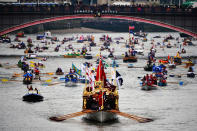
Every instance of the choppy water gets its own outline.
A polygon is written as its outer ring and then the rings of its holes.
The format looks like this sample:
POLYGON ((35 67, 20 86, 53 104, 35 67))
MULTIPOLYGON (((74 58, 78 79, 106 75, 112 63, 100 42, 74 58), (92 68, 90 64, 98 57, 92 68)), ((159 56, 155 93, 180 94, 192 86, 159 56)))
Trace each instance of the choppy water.
MULTIPOLYGON (((61 130, 70 131, 181 131, 193 131, 197 130, 197 87, 197 78, 192 79, 182 76, 182 78, 168 77, 168 81, 177 82, 177 84, 171 84, 169 83, 167 87, 162 87, 157 90, 147 92, 140 90, 140 80, 136 77, 145 75, 147 73, 141 68, 127 68, 127 64, 123 64, 121 59, 117 61, 122 65, 117 68, 124 80, 124 84, 119 91, 120 96, 119 103, 120 111, 154 119, 154 121, 149 123, 141 123, 119 116, 118 121, 103 124, 91 122, 83 119, 83 117, 77 117, 61 122, 53 122, 47 119, 55 115, 61 115, 81 111, 82 103, 82 93, 84 85, 80 84, 76 87, 68 87, 63 83, 52 86, 44 86, 39 82, 34 82, 32 87, 37 87, 44 97, 44 101, 36 103, 29 103, 22 101, 22 97, 27 91, 27 87, 21 83, 23 82, 12 82, 0 83, 0 130, 5 131, 57 131, 61 130), (181 80, 185 83, 182 86, 178 84, 181 80)), ((69 71, 72 62, 79 67, 81 63, 87 61, 84 59, 73 59, 51 58, 44 62, 43 62, 47 67, 40 72, 54 72, 59 66, 65 71, 69 71)), ((11 76, 14 72, 19 73, 22 71, 18 68, 6 69, 0 67, 0 74, 5 74, 0 76, 11 76)), ((187 69, 180 66, 173 70, 169 70, 169 74, 183 74, 187 73, 187 69)), ((1 63, 5 63, 8 62, 15 65, 19 59, 12 58, 1 58, 1 63)), ((133 66, 144 66, 146 62, 141 59, 133 66)), ((43 75, 42 80, 51 79, 48 75, 43 75)), ((59 79, 53 79, 52 82, 59 82, 59 79)), ((89 62, 94 62, 96 60, 89 60, 89 62)), ((23 80, 20 77, 16 80, 23 80)))

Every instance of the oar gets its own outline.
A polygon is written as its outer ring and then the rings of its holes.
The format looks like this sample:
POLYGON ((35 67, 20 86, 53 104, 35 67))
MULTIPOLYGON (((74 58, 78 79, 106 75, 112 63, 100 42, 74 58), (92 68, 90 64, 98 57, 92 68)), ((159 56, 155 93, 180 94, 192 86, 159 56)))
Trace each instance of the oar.
POLYGON ((128 65, 127 67, 130 68, 145 68, 143 67, 131 66, 128 65))
POLYGON ((176 84, 183 85, 185 83, 182 81, 178 82, 167 82, 171 84, 176 84))
POLYGON ((39 73, 42 74, 54 75, 54 72, 50 72, 46 73, 39 73))
POLYGON ((89 113, 97 112, 96 111, 90 110, 86 110, 78 112, 65 115, 56 117, 50 117, 49 119, 53 121, 62 121, 75 117, 79 116, 89 113))
POLYGON ((10 66, 4 66, 6 67, 2 66, 6 69, 15 68, 18 68, 17 65, 14 65, 10 66))
POLYGON ((58 82, 56 83, 48 84, 48 86, 52 86, 57 84, 66 83, 64 82, 58 82))
POLYGON ((5 78, 1 79, 2 82, 8 82, 9 80, 5 78))
POLYGON ((117 114, 124 117, 128 117, 127 118, 135 120, 141 123, 144 123, 153 121, 153 119, 140 117, 135 115, 132 115, 127 113, 121 112, 117 110, 109 110, 108 112, 116 113, 117 114))
POLYGON ((21 77, 23 73, 18 74, 16 73, 15 73, 11 76, 14 77, 21 77))
POLYGON ((11 80, 4 78, 0 80, 3 82, 11 82, 9 81, 21 82, 21 80, 11 80))

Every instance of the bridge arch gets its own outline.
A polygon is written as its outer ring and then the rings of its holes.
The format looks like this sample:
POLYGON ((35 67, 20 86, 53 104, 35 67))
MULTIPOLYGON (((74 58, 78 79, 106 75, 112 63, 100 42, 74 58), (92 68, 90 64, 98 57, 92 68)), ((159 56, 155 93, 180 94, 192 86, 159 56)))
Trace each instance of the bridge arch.
MULTIPOLYGON (((187 34, 196 38, 197 38, 197 34, 193 32, 187 30, 177 26, 171 25, 157 21, 153 20, 147 19, 136 17, 128 16, 112 15, 102 15, 101 18, 109 18, 120 19, 136 21, 146 23, 152 24, 163 27, 170 29, 187 34)), ((44 23, 57 21, 62 20, 70 19, 87 18, 94 18, 94 15, 89 15, 85 14, 87 15, 77 15, 63 16, 55 17, 44 19, 28 22, 23 24, 12 27, 9 28, 0 32, 0 35, 8 34, 8 33, 24 28, 44 23)))

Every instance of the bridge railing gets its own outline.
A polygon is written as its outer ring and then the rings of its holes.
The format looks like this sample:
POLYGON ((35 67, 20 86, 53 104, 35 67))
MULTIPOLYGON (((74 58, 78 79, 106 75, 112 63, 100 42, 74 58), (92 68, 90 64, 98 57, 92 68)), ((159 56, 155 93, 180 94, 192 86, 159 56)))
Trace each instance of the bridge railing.
POLYGON ((154 7, 150 7, 146 6, 147 7, 135 6, 94 6, 80 5, 76 6, 70 5, 50 5, 52 6, 46 5, 39 6, 37 5, 0 5, 0 14, 11 14, 15 13, 26 14, 36 14, 34 13, 41 14, 92 14, 96 12, 100 12, 106 14, 119 14, 123 13, 136 14, 197 14, 197 8, 174 8, 159 6, 154 7))

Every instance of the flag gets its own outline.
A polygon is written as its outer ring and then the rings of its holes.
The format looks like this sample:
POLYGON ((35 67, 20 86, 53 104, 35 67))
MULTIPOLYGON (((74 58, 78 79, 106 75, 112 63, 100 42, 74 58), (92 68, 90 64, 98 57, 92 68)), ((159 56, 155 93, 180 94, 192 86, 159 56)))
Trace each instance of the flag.
POLYGON ((119 72, 117 70, 116 72, 116 79, 118 87, 122 86, 123 84, 123 80, 119 72))
POLYGON ((81 65, 81 70, 82 74, 85 74, 86 70, 86 65, 82 64, 81 65))
POLYGON ((115 80, 117 84, 118 88, 121 88, 119 87, 123 85, 123 80, 119 72, 116 70, 116 73, 114 69, 112 69, 112 74, 111 72, 112 76, 112 81, 115 80))
POLYGON ((129 31, 132 30, 136 29, 135 28, 134 26, 129 26, 129 31))
POLYGON ((72 69, 76 71, 75 72, 79 75, 81 75, 81 70, 79 70, 73 63, 72 65, 72 69))
POLYGON ((97 68, 96 81, 103 81, 104 79, 104 85, 106 81, 106 76, 104 70, 104 66, 103 66, 101 58, 100 59, 99 64, 97 68))
POLYGON ((92 70, 89 70, 87 67, 86 70, 85 69, 87 77, 89 81, 89 84, 92 86, 90 87, 94 87, 95 78, 94 77, 94 72, 93 74, 92 70))

